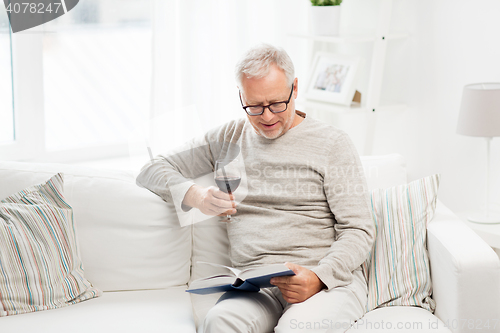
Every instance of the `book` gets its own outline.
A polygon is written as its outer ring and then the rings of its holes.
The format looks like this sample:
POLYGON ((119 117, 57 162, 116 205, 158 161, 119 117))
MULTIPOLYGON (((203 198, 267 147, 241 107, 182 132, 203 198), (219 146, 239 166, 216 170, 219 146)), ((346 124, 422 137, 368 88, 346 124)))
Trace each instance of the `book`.
POLYGON ((197 262, 203 264, 208 264, 214 266, 226 268, 229 272, 228 274, 215 275, 204 278, 193 280, 186 292, 197 294, 208 294, 227 291, 236 290, 252 292, 258 292, 261 288, 274 287, 270 282, 272 277, 283 276, 291 276, 296 274, 283 264, 274 264, 239 270, 235 268, 222 265, 205 262, 197 262))

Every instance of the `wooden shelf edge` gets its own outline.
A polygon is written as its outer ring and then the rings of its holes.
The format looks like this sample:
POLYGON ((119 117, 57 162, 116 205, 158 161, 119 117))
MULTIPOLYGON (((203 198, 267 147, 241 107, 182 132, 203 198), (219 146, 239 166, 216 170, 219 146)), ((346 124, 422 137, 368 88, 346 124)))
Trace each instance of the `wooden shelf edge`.
MULTIPOLYGON (((379 38, 371 34, 348 35, 332 36, 321 36, 305 34, 300 34, 290 34, 291 37, 295 37, 317 41, 331 43, 345 44, 352 43, 362 43, 373 42, 379 38)), ((400 33, 391 33, 384 37, 385 40, 390 40, 403 39, 408 38, 411 34, 402 32, 400 33)))
MULTIPOLYGON (((331 103, 309 100, 302 100, 300 101, 296 101, 297 109, 303 111, 307 113, 307 109, 312 109, 329 112, 341 115, 351 115, 365 113, 372 113, 374 109, 370 109, 364 105, 361 105, 357 103, 353 103, 350 107, 348 106, 344 106, 331 103)), ((405 104, 385 104, 377 107, 374 113, 376 114, 380 112, 393 112, 398 111, 402 112, 407 110, 410 108, 405 104)))
POLYGON ((294 37, 306 39, 318 41, 332 43, 356 43, 373 42, 375 39, 373 35, 364 34, 356 35, 352 35, 330 36, 324 36, 305 34, 290 34, 291 37, 294 37))

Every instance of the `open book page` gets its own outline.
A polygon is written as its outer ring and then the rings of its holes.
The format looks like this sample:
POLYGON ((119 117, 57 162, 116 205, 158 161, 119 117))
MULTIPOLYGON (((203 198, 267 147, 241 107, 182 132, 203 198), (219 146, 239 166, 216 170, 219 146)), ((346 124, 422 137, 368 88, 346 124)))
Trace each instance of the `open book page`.
POLYGON ((235 268, 219 264, 212 263, 201 261, 197 261, 198 264, 207 264, 216 267, 221 267, 225 268, 229 270, 233 273, 235 277, 238 277, 241 271, 235 268))
POLYGON ((206 264, 217 267, 222 267, 227 269, 231 271, 234 275, 234 276, 243 280, 260 276, 264 276, 277 273, 284 272, 290 270, 283 264, 274 264, 254 267, 242 270, 239 270, 235 268, 219 264, 209 263, 210 262, 197 261, 197 263, 202 264, 206 264))
POLYGON ((236 279, 236 277, 232 275, 221 275, 217 276, 213 276, 205 278, 194 280, 190 283, 190 289, 194 289, 220 286, 229 284, 229 285, 234 283, 236 279))
POLYGON ((251 291, 255 292, 260 290, 260 288, 273 287, 270 283, 270 279, 275 276, 287 276, 294 275, 294 272, 282 264, 278 264, 255 267, 246 269, 242 271, 234 268, 222 265, 203 262, 198 262, 220 267, 228 268, 228 274, 220 274, 192 281, 187 292, 202 294, 207 294, 224 291, 235 290, 251 291))
POLYGON ((274 274, 283 272, 287 272, 290 270, 283 264, 273 264, 271 265, 262 266, 251 268, 249 268, 244 270, 239 273, 238 277, 243 280, 251 279, 251 278, 270 275, 274 275, 274 274))

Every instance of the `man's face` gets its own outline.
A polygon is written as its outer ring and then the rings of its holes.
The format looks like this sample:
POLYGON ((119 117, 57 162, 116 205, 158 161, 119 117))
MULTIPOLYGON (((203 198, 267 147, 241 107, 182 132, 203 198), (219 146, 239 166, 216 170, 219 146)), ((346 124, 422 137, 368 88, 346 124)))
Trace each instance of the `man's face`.
MULTIPOLYGON (((287 101, 290 94, 291 88, 287 83, 286 76, 282 70, 273 65, 268 75, 262 78, 243 78, 242 83, 242 87, 240 87, 242 103, 246 106, 251 105, 268 105, 277 102, 287 101)), ((279 113, 273 113, 266 107, 262 115, 252 116, 247 115, 250 122, 258 134, 270 139, 278 138, 294 126, 295 114, 295 99, 297 95, 297 79, 294 80, 294 90, 286 111, 279 113)))

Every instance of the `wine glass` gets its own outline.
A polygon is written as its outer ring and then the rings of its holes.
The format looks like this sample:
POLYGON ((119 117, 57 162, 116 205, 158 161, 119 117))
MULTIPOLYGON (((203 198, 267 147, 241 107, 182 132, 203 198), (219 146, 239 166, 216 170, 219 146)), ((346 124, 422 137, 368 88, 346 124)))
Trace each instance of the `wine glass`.
MULTIPOLYGON (((241 174, 237 159, 222 159, 216 161, 215 166, 214 176, 215 182, 221 191, 231 195, 238 187, 241 181, 241 174)), ((228 214, 228 215, 220 220, 220 222, 238 222, 241 220, 232 216, 228 214)))

